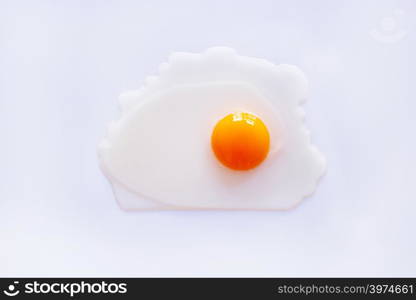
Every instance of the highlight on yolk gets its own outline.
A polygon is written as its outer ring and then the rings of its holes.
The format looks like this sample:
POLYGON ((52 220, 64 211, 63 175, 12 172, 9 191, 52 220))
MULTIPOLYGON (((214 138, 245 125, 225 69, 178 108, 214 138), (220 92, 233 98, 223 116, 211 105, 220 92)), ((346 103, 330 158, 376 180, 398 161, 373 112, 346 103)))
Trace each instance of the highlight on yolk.
POLYGON ((269 151, 270 138, 268 130, 263 121, 251 113, 234 113, 226 116, 217 123, 213 131, 211 139, 211 144, 214 154, 221 163, 227 167, 234 170, 248 170, 256 167, 263 162, 269 151))

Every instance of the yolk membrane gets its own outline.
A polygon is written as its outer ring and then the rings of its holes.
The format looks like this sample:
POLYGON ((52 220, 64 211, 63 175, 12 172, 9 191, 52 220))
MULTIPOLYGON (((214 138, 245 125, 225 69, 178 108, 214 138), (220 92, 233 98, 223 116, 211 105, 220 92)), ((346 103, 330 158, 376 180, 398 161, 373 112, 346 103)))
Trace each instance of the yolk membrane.
POLYGON ((211 142, 212 149, 215 155, 220 162, 227 167, 234 170, 249 170, 255 168, 264 161, 269 151, 270 138, 268 130, 262 120, 252 114, 243 112, 230 114, 226 116, 217 123, 212 133, 211 142))

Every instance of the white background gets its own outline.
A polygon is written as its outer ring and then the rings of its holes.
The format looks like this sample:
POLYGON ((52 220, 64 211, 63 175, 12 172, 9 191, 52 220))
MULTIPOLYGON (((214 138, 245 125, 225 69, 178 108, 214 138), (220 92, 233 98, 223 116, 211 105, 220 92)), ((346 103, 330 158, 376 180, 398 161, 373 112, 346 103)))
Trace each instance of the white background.
POLYGON ((0 276, 416 276, 416 191, 416 86, 415 1, 154 1, 0 1, 0 276), (116 204, 109 184, 98 168, 95 147, 105 132, 107 123, 118 116, 117 97, 121 92, 139 87, 147 75, 155 75, 158 66, 174 51, 200 52, 211 46, 231 46, 243 55, 262 57, 274 62, 296 64, 304 70, 311 82, 311 95, 305 109, 313 141, 328 158, 328 171, 315 194, 294 210, 286 212, 123 212, 116 204), (395 42, 384 43, 386 37, 395 42))

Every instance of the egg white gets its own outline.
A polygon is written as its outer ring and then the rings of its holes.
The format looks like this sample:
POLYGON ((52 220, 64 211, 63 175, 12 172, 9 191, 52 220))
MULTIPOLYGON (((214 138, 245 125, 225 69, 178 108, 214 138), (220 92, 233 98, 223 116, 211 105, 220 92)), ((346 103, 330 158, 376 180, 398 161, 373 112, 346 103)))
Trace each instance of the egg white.
POLYGON ((310 142, 309 135, 303 124, 303 112, 299 105, 306 99, 307 83, 305 76, 298 68, 287 65, 275 65, 264 60, 239 56, 233 50, 226 48, 212 48, 201 54, 179 53, 173 55, 167 63, 161 65, 159 77, 149 77, 142 89, 124 94, 120 97, 122 116, 118 121, 112 123, 107 136, 99 147, 99 155, 102 168, 112 184, 120 205, 126 209, 286 209, 292 207, 313 191, 325 168, 325 159, 310 142), (265 161, 258 167, 249 171, 233 171, 221 165, 213 155, 210 145, 210 137, 216 122, 227 114, 240 111, 253 113, 263 120, 271 133, 271 150, 265 161))

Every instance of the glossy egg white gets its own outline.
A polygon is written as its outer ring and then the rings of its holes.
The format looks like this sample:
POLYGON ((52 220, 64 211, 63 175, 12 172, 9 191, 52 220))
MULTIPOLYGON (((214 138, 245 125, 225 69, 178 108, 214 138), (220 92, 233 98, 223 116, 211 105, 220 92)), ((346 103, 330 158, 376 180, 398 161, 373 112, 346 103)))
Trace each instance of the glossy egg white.
POLYGON ((237 55, 232 49, 216 47, 200 54, 184 53, 173 54, 167 63, 161 64, 158 76, 149 77, 141 89, 120 95, 122 114, 120 119, 111 123, 107 135, 100 145, 98 150, 101 167, 113 186, 116 196, 121 207, 127 210, 144 209, 249 209, 255 210, 286 209, 293 207, 314 190, 325 169, 325 160, 322 154, 311 144, 309 134, 303 122, 303 111, 300 106, 306 99, 308 87, 306 78, 298 68, 288 65, 275 65, 265 60, 237 55), (270 132, 270 152, 261 165, 249 171, 235 171, 222 166, 215 157, 210 146, 210 138, 216 121, 233 112, 250 112, 263 120, 270 132))

